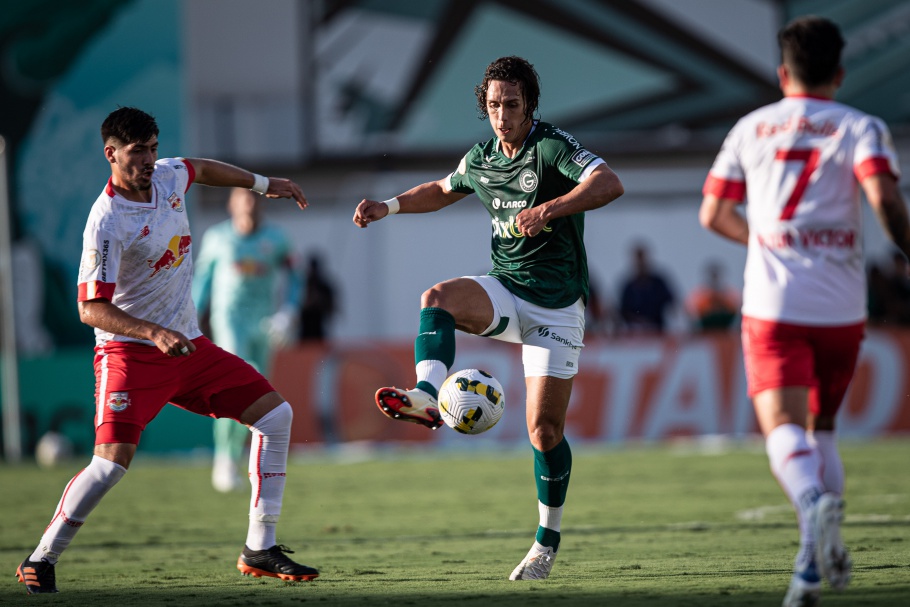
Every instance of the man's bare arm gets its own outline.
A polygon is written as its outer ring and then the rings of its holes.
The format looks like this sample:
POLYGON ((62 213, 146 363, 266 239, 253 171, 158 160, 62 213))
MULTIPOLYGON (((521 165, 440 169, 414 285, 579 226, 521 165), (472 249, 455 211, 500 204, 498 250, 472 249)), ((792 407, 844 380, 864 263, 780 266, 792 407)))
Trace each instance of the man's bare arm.
POLYGON ((194 344, 185 336, 179 332, 168 329, 158 324, 134 317, 107 300, 98 299, 88 301, 78 302, 78 308, 81 321, 88 325, 114 334, 132 338, 152 341, 164 353, 170 356, 183 356, 188 355, 196 349, 194 344))
POLYGON ((593 210, 605 206, 623 194, 624 188, 617 175, 604 163, 595 168, 587 178, 566 194, 529 209, 522 210, 515 218, 515 226, 522 235, 532 237, 540 233, 548 222, 556 218, 593 210))
MULTIPOLYGON (((195 183, 203 185, 223 187, 240 187, 250 189, 255 185, 255 174, 245 169, 230 164, 215 160, 195 158, 186 158, 196 171, 195 183)), ((264 195, 270 198, 290 198, 295 200, 301 209, 307 208, 308 203, 299 185, 289 179, 274 177, 268 177, 268 188, 264 195)))
POLYGON ((897 180, 891 175, 887 173, 878 173, 865 178, 861 184, 867 199, 885 233, 894 244, 910 259, 910 221, 905 203, 897 184, 897 180))
MULTIPOLYGON (((437 211, 463 198, 467 195, 446 190, 445 179, 421 184, 396 197, 399 205, 398 213, 425 213, 437 211)), ((389 206, 384 202, 367 199, 363 199, 356 208, 353 221, 358 227, 365 228, 371 223, 386 217, 389 213, 389 206)))
POLYGON ((704 198, 699 211, 699 220, 702 226, 730 240, 744 245, 748 244, 749 228, 747 220, 738 210, 739 204, 737 200, 720 198, 712 194, 708 194, 704 198))

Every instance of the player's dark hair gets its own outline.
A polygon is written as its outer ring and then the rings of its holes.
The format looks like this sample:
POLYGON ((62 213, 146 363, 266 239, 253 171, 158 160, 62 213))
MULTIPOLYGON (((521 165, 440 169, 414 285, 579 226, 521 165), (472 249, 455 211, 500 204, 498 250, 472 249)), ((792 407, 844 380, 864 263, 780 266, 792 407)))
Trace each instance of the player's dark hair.
POLYGON ((474 91, 476 95, 479 117, 484 120, 488 118, 487 105, 487 96, 490 80, 499 80, 519 85, 526 104, 525 116, 528 120, 532 120, 538 107, 540 92, 539 76, 531 63, 521 57, 513 56, 507 56, 494 60, 486 69, 482 83, 475 86, 474 91))
POLYGON ((132 107, 121 107, 109 114, 102 124, 101 129, 102 141, 106 144, 112 137, 122 144, 143 143, 158 135, 159 129, 154 117, 139 109, 132 107))
POLYGON ((808 87, 814 87, 830 83, 835 77, 841 65, 841 52, 846 44, 837 25, 828 19, 815 16, 805 16, 793 20, 781 30, 778 35, 782 63, 786 65, 800 82, 808 87))

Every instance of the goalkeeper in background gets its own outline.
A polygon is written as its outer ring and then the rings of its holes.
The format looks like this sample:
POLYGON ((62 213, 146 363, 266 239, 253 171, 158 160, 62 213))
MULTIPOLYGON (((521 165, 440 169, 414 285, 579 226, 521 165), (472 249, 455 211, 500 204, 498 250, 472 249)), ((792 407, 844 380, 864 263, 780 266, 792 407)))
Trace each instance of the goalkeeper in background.
MULTIPOLYGON (((193 299, 204 325, 209 324, 212 340, 222 348, 242 358, 267 377, 274 349, 294 342, 302 285, 300 277, 294 267, 290 243, 281 228, 262 221, 261 197, 246 189, 236 188, 231 191, 227 206, 231 218, 209 228, 203 235, 193 286, 193 299), (283 289, 278 281, 283 278, 283 289)), ((238 476, 250 431, 229 417, 214 420, 214 458, 212 482, 215 489, 224 493, 246 487, 246 481, 238 476)))

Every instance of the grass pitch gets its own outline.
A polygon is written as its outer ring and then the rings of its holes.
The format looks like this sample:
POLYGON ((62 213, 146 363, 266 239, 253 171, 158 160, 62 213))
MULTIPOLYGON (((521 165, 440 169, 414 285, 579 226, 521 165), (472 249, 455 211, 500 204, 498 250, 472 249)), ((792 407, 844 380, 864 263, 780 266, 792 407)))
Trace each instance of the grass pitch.
MULTIPOLYGON (((572 478, 563 524, 562 545, 551 579, 541 582, 509 582, 508 575, 530 547, 538 520, 530 449, 497 453, 387 451, 293 457, 278 540, 297 551, 292 558, 320 569, 322 576, 313 582, 296 584, 240 576, 234 565, 246 535, 247 494, 220 495, 211 489, 207 461, 182 464, 138 456, 130 471, 91 516, 57 567, 59 594, 28 597, 13 572, 40 537, 66 482, 85 462, 49 471, 30 466, 0 467, 0 567, 0 603, 14 605, 242 606, 325 605, 494 605, 506 607, 600 605, 639 607, 648 605, 705 607, 779 605, 787 586, 798 541, 795 516, 772 477, 761 445, 750 441, 705 450, 694 444, 604 450, 575 445, 572 478)), ((843 532, 855 562, 853 584, 843 593, 824 592, 825 606, 907 606, 910 597, 910 439, 842 444, 847 474, 847 518, 843 532)))

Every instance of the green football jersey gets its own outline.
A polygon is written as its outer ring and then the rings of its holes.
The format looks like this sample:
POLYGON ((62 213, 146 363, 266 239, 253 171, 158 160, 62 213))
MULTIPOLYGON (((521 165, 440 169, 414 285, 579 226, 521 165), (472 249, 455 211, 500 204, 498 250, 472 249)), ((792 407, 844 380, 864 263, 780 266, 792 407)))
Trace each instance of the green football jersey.
POLYGON ((523 300, 548 308, 561 308, 572 304, 580 297, 588 301, 588 271, 584 239, 584 213, 558 218, 550 222, 536 237, 523 237, 515 227, 515 217, 521 211, 549 201, 567 193, 577 186, 584 170, 600 159, 585 148, 571 135, 548 123, 536 120, 534 127, 517 155, 511 159, 502 154, 498 139, 494 137, 485 143, 475 145, 461 161, 458 168, 447 180, 450 190, 461 193, 475 193, 490 214, 492 221, 492 258, 493 268, 489 274, 500 280, 508 290, 523 300))

